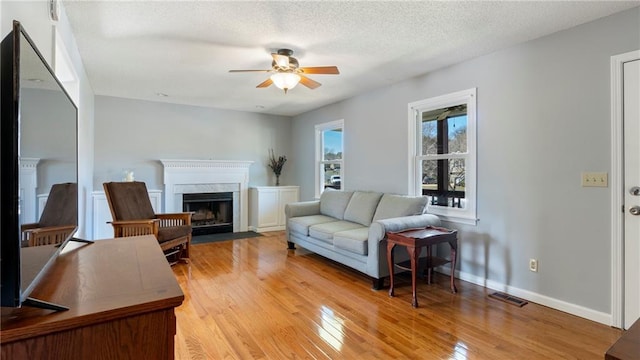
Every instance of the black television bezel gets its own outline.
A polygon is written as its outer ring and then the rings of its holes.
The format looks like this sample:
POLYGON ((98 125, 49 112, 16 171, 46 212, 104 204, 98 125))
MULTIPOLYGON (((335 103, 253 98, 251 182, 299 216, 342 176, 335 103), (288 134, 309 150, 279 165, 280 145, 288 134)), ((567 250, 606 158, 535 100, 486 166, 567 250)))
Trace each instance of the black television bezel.
POLYGON ((19 189, 18 153, 19 105, 19 72, 13 72, 19 69, 19 34, 14 23, 14 30, 2 40, 1 50, 0 77, 0 101, 2 105, 0 112, 0 172, 0 256, 1 306, 16 307, 21 304, 21 294, 20 271, 15 271, 20 269, 19 223, 18 205, 19 189))
MULTIPOLYGON (((31 283, 24 290, 22 286, 21 269, 22 263, 21 254, 19 208, 19 163, 20 95, 20 56, 21 36, 25 39, 48 71, 75 110, 75 130, 76 138, 75 142, 76 184, 78 179, 78 151, 77 147, 78 121, 78 107, 55 74, 19 21, 14 20, 12 32, 3 39, 0 48, 0 103, 2 104, 0 112, 0 261, 0 307, 19 307, 27 301, 29 293, 48 269, 64 247, 70 240, 74 231, 62 243, 43 266, 31 283)), ((77 231, 79 217, 76 212, 76 229, 77 231)))

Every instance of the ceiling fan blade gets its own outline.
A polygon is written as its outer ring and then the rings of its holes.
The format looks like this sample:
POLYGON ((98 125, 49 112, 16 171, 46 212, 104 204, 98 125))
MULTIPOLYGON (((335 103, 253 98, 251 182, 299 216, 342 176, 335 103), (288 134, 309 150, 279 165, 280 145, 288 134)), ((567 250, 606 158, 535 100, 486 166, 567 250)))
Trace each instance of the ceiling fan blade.
POLYGON ((268 70, 230 70, 228 71, 232 73, 239 72, 268 72, 273 71, 270 69, 268 70))
POLYGON ((277 53, 273 53, 271 54, 276 65, 282 68, 287 69, 290 67, 289 58, 288 56, 276 54, 277 53))
POLYGON ((272 82, 271 78, 268 78, 268 79, 256 86, 256 88, 264 88, 268 87, 273 84, 273 80, 272 82))
POLYGON ((314 89, 322 85, 320 83, 309 78, 303 75, 299 74, 301 79, 300 78, 300 83, 305 86, 311 89, 314 89))
POLYGON ((323 66, 321 67, 304 67, 298 68, 305 74, 339 74, 339 69, 335 66, 323 66))

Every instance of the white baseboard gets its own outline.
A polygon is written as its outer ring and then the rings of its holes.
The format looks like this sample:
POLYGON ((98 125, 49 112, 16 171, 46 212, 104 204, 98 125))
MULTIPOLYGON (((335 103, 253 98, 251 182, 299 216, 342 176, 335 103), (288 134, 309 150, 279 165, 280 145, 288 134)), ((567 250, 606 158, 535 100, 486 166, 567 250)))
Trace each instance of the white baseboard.
MULTIPOLYGON (((609 326, 612 326, 612 315, 581 306, 526 290, 518 288, 487 279, 468 273, 456 270, 455 277, 461 280, 465 281, 494 290, 499 291, 542 305, 561 311, 609 326)), ((450 274, 450 267, 446 265, 438 268, 437 271, 446 274, 450 274)))

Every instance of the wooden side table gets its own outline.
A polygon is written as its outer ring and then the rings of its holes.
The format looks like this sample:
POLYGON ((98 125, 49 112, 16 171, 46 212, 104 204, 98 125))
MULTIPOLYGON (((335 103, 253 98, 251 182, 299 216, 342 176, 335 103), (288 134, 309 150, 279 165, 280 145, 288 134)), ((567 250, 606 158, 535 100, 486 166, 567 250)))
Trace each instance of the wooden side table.
POLYGON ((427 264, 428 272, 427 279, 430 284, 431 278, 431 268, 446 263, 451 262, 451 266, 450 285, 452 293, 456 293, 457 289, 454 282, 454 275, 457 251, 457 231, 440 227, 426 226, 428 227, 417 229, 412 229, 399 232, 387 232, 387 255, 390 277, 390 285, 389 296, 394 297, 394 267, 406 268, 400 265, 395 264, 393 254, 395 246, 400 245, 405 246, 410 258, 410 267, 412 279, 412 293, 413 291, 412 305, 414 308, 418 307, 418 303, 416 293, 417 266, 419 261, 419 256, 422 248, 427 246, 427 264), (431 255, 431 246, 442 243, 448 243, 451 249, 450 260, 439 261, 436 265, 435 259, 431 255))

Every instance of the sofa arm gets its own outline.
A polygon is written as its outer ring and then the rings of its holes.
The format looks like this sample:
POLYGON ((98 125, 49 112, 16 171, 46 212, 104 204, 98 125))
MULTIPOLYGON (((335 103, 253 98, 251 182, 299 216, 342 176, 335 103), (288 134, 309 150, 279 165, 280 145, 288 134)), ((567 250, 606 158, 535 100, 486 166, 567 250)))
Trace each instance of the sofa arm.
POLYGON ((392 231, 394 232, 401 231, 413 228, 422 228, 428 226, 441 226, 441 221, 436 215, 428 214, 423 214, 419 215, 409 216, 385 219, 375 221, 371 224, 369 232, 369 240, 375 240, 375 242, 379 242, 385 238, 386 232, 392 231))
POLYGON ((319 199, 314 201, 297 202, 286 204, 285 207, 285 214, 287 219, 294 217, 305 216, 316 215, 320 214, 320 203, 319 199))
POLYGON ((422 214, 420 215, 408 216, 378 220, 373 222, 370 226, 368 240, 368 259, 367 266, 368 274, 373 277, 378 279, 383 277, 388 276, 388 267, 386 257, 386 241, 382 241, 386 239, 386 232, 393 231, 400 231, 415 228, 422 228, 428 226, 441 226, 441 221, 436 215, 430 214, 422 214))

